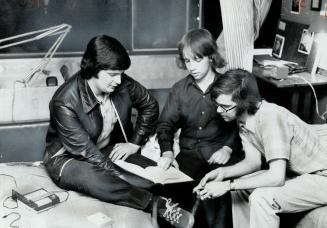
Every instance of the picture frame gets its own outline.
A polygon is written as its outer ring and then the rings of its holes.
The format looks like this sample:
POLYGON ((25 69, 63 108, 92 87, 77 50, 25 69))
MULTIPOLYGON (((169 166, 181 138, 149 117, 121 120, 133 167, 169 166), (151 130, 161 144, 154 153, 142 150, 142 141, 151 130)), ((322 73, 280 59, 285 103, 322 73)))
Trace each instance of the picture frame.
POLYGON ((291 0, 291 11, 289 11, 293 14, 300 14, 301 4, 301 0, 291 0))
POLYGON ((309 55, 308 54, 310 53, 313 41, 314 35, 314 33, 309 31, 308 29, 303 29, 300 41, 298 48, 298 52, 309 55))
POLYGON ((311 0, 311 10, 316 11, 320 11, 321 9, 322 0, 311 0))
POLYGON ((285 37, 278 34, 276 34, 274 42, 272 51, 272 55, 278 58, 281 58, 282 56, 283 49, 284 47, 285 37))

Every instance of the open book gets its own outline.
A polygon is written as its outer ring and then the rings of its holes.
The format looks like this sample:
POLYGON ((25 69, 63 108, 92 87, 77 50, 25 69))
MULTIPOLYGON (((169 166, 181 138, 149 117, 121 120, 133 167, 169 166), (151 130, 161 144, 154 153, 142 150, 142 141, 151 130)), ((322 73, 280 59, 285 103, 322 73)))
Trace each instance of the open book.
POLYGON ((165 184, 182 182, 193 181, 193 179, 179 170, 173 167, 171 167, 167 170, 165 170, 159 167, 155 166, 149 166, 145 168, 142 168, 141 166, 134 164, 121 160, 117 160, 116 159, 115 164, 128 171, 142 177, 151 181, 155 183, 165 184))

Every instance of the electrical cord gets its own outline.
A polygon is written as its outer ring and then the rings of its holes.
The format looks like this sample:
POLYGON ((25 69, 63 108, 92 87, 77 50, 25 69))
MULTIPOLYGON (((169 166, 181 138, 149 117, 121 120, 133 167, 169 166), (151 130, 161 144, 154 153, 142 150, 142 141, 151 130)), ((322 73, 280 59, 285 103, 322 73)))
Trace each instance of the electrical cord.
POLYGON ((9 196, 5 198, 2 205, 4 208, 10 209, 14 209, 18 208, 18 204, 17 201, 16 201, 11 197, 13 196, 9 196), (8 199, 9 200, 10 199, 15 202, 16 202, 16 206, 12 207, 10 207, 6 205, 5 205, 8 199))
POLYGON ((15 184, 16 188, 18 187, 15 177, 11 175, 7 174, 0 173, 0 175, 5 176, 12 178, 15 184))
POLYGON ((288 78, 297 78, 301 79, 307 83, 310 87, 314 95, 315 100, 315 104, 316 112, 319 118, 322 120, 326 121, 326 119, 327 109, 324 113, 320 114, 318 101, 316 93, 314 88, 310 82, 303 77, 298 75, 290 75, 292 76, 288 76, 288 78))
MULTIPOLYGON (((16 201, 16 206, 14 207, 10 207, 6 205, 5 205, 8 200, 13 198, 11 197, 13 196, 10 196, 6 197, 3 201, 2 206, 5 208, 10 209, 14 209, 18 208, 18 205, 16 201)), ((7 174, 0 173, 0 175, 12 178, 12 179, 15 184, 16 190, 18 186, 16 181, 15 177, 7 174)))
MULTIPOLYGON (((3 201, 2 205, 4 208, 11 209, 17 209, 18 207, 18 202, 15 200, 13 200, 12 196, 7 196, 3 201), (16 206, 12 207, 6 205, 9 199, 10 199, 15 202, 16 202, 16 206)), ((16 212, 9 212, 11 213, 2 216, 1 218, 4 219, 12 215, 17 215, 17 218, 10 222, 10 227, 13 228, 19 228, 19 226, 17 225, 12 225, 16 222, 20 219, 21 219, 21 217, 20 213, 16 212)), ((63 192, 67 194, 65 198, 58 204, 43 211, 42 212, 49 210, 62 203, 67 201, 69 197, 69 192, 64 190, 65 191, 53 191, 53 193, 61 193, 63 192)), ((0 175, 12 178, 13 181, 15 185, 16 190, 18 186, 15 177, 11 175, 0 173, 0 175)))
POLYGON ((6 215, 2 216, 2 218, 6 218, 9 217, 9 216, 14 214, 17 215, 17 219, 16 217, 12 222, 11 220, 10 227, 13 228, 19 228, 19 226, 17 225, 13 225, 13 223, 14 223, 20 219, 21 217, 21 215, 17 212, 12 212, 6 215))

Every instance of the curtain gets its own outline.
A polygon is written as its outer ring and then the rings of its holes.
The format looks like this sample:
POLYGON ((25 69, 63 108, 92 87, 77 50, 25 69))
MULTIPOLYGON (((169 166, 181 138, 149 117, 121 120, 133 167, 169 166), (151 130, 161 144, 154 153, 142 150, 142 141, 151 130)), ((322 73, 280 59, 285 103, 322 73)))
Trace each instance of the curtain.
POLYGON ((260 28, 264 21, 268 13, 272 0, 220 0, 223 29, 217 40, 218 48, 222 56, 226 59, 227 67, 222 71, 235 68, 242 68, 252 72, 254 40, 258 37, 260 28))

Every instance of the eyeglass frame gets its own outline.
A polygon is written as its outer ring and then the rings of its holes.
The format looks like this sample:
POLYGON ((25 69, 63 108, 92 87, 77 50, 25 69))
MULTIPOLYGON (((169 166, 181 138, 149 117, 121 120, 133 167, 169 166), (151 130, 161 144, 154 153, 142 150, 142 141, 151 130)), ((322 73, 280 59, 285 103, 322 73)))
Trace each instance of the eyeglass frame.
POLYGON ((237 106, 237 104, 231 107, 226 109, 227 108, 225 108, 220 104, 216 102, 215 101, 215 106, 216 104, 218 110, 219 107, 226 113, 236 108, 237 106))

